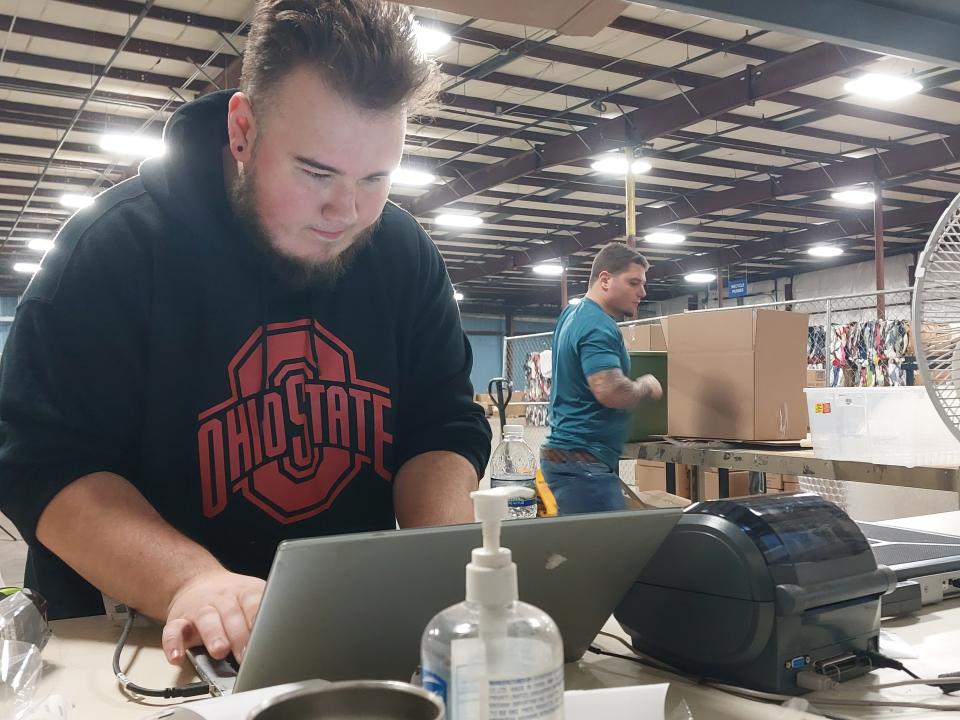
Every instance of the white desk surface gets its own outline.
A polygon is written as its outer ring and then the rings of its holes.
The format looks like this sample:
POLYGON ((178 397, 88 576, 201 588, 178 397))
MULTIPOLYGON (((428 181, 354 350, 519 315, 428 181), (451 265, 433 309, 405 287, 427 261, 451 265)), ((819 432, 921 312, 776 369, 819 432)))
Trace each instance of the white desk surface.
MULTIPOLYGON (((53 622, 54 635, 43 653, 45 668, 37 697, 58 693, 67 700, 67 720, 120 720, 141 718, 174 701, 147 699, 135 702, 121 695, 111 669, 112 652, 120 629, 104 616, 53 622)), ((815 717, 798 711, 738 698, 708 687, 694 685, 672 676, 649 670, 633 662, 587 653, 582 660, 566 667, 566 689, 589 689, 671 681, 667 709, 685 700, 696 720, 719 718, 747 720, 773 718, 786 720, 815 717)), ((952 600, 926 608, 915 616, 885 621, 883 627, 912 644, 920 658, 903 662, 923 677, 960 670, 960 600, 952 600)), ((906 679, 905 674, 883 670, 847 683, 830 695, 834 697, 946 703, 956 703, 957 712, 822 706, 831 716, 847 718, 960 718, 960 699, 950 698, 927 686, 895 688, 878 693, 870 689, 878 683, 906 679)), ((193 673, 168 666, 159 646, 160 627, 133 628, 124 656, 123 668, 133 682, 156 688, 191 682, 193 673)), ((960 511, 889 522, 898 526, 960 535, 960 511)), ((612 652, 627 653, 626 648, 609 638, 599 637, 596 644, 612 652)), ((618 624, 611 619, 605 630, 623 635, 618 624)), ((813 703, 822 694, 806 695, 813 703)))

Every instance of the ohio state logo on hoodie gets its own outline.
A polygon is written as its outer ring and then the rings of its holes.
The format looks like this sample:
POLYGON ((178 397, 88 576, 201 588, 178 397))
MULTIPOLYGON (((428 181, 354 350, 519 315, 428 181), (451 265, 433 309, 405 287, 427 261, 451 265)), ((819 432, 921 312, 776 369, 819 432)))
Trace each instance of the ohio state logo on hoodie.
POLYGON ((393 479, 383 459, 394 438, 385 428, 392 423, 391 390, 357 378, 352 349, 314 320, 272 324, 256 329, 227 366, 231 398, 199 414, 198 445, 204 516, 212 518, 224 511, 233 494, 238 494, 284 525, 307 519, 327 510, 367 463, 385 482, 393 479))

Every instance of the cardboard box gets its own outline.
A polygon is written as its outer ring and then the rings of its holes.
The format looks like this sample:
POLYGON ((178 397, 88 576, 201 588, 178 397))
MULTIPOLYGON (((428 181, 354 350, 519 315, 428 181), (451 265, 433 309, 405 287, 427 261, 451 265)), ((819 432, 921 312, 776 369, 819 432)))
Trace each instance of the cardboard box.
MULTIPOLYGON (((636 460, 634 485, 637 491, 661 491, 668 492, 667 481, 667 463, 643 460, 636 460)), ((688 498, 690 497, 690 490, 689 475, 687 466, 677 464, 675 468, 675 489, 673 494, 688 498)))
POLYGON ((512 402, 506 406, 506 418, 524 418, 526 414, 526 405, 522 403, 512 402))
POLYGON ((826 387, 826 370, 820 369, 808 368, 806 372, 806 387, 826 387))
POLYGON ((621 326, 620 330, 623 336, 627 351, 667 351, 667 346, 664 331, 660 324, 647 324, 645 325, 633 325, 621 326))
POLYGON ((783 487, 783 476, 779 474, 767 473, 766 476, 766 487, 768 491, 775 490, 780 491, 783 487))
POLYGON ((801 490, 797 482, 784 482, 782 492, 786 493, 793 492, 797 492, 801 490))
MULTIPOLYGON (((745 471, 729 471, 729 491, 727 497, 740 497, 749 495, 749 473, 745 471)), ((704 476, 705 484, 705 499, 711 500, 720 498, 719 489, 719 472, 716 470, 705 470, 704 476)))
POLYGON ((555 30, 567 35, 590 36, 595 35, 622 14, 629 4, 623 0, 550 0, 546 2, 518 2, 514 0, 417 0, 417 6, 453 12, 468 16, 555 30))
POLYGON ((750 308, 688 313, 670 316, 668 340, 668 431, 671 436, 746 441, 798 440, 807 434, 807 414, 805 394, 808 315, 802 313, 750 308))
POLYGON ((642 508, 663 508, 686 507, 692 503, 689 499, 658 490, 651 491, 632 491, 632 493, 638 500, 642 508))

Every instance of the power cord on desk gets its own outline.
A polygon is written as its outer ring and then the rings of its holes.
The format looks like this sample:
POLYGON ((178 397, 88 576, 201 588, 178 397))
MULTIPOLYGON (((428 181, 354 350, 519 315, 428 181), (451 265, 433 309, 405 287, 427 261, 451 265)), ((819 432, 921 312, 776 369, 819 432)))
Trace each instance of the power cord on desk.
POLYGON ((929 685, 937 688, 946 694, 960 691, 960 673, 956 672, 942 674, 936 678, 925 679, 920 677, 905 666, 899 661, 879 653, 868 653, 869 658, 875 667, 886 667, 904 672, 910 676, 913 680, 885 684, 878 687, 887 688, 914 685, 929 685))
POLYGON ((115 648, 112 664, 114 673, 124 692, 146 697, 175 698, 185 698, 211 694, 211 688, 206 682, 196 682, 185 686, 156 689, 142 687, 130 681, 120 668, 121 655, 138 612, 130 607, 129 614, 115 648))
MULTIPOLYGON (((640 655, 623 639, 602 631, 600 635, 614 639, 630 648, 634 655, 625 655, 604 650, 594 645, 589 646, 589 652, 635 662, 645 666, 679 675, 684 678, 730 694, 750 699, 781 703, 793 700, 795 696, 759 691, 717 682, 680 671, 666 664, 640 655)), ((939 704, 933 703, 867 700, 836 698, 815 698, 808 700, 813 704, 858 707, 886 707, 922 709, 940 711, 960 711, 960 703, 939 704)), ((930 680, 918 679, 876 686, 870 689, 881 689, 903 685, 936 683, 949 685, 952 683, 943 683, 944 679, 955 680, 960 690, 960 676, 930 680)), ((888 661, 897 662, 891 658, 877 655, 888 661)))

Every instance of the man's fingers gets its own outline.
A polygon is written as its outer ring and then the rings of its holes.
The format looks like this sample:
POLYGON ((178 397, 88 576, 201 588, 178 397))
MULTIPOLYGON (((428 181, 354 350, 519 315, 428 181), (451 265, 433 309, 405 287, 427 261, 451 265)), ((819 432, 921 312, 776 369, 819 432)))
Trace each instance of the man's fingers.
POLYGON ((194 626, 187 620, 180 618, 169 621, 165 626, 162 633, 162 646, 168 661, 172 664, 178 665, 182 664, 186 648, 196 644, 198 639, 194 626))
POLYGON ((249 591, 241 594, 239 598, 239 602, 244 614, 248 628, 252 629, 262 598, 262 592, 249 591))
POLYGON ((200 635, 201 640, 208 653, 216 659, 223 659, 227 656, 231 649, 230 641, 224 628, 220 613, 215 607, 208 605, 200 609, 194 622, 200 635))
POLYGON ((249 640, 250 630, 244 612, 238 604, 232 604, 220 609, 221 621, 234 656, 239 663, 242 658, 249 640))

